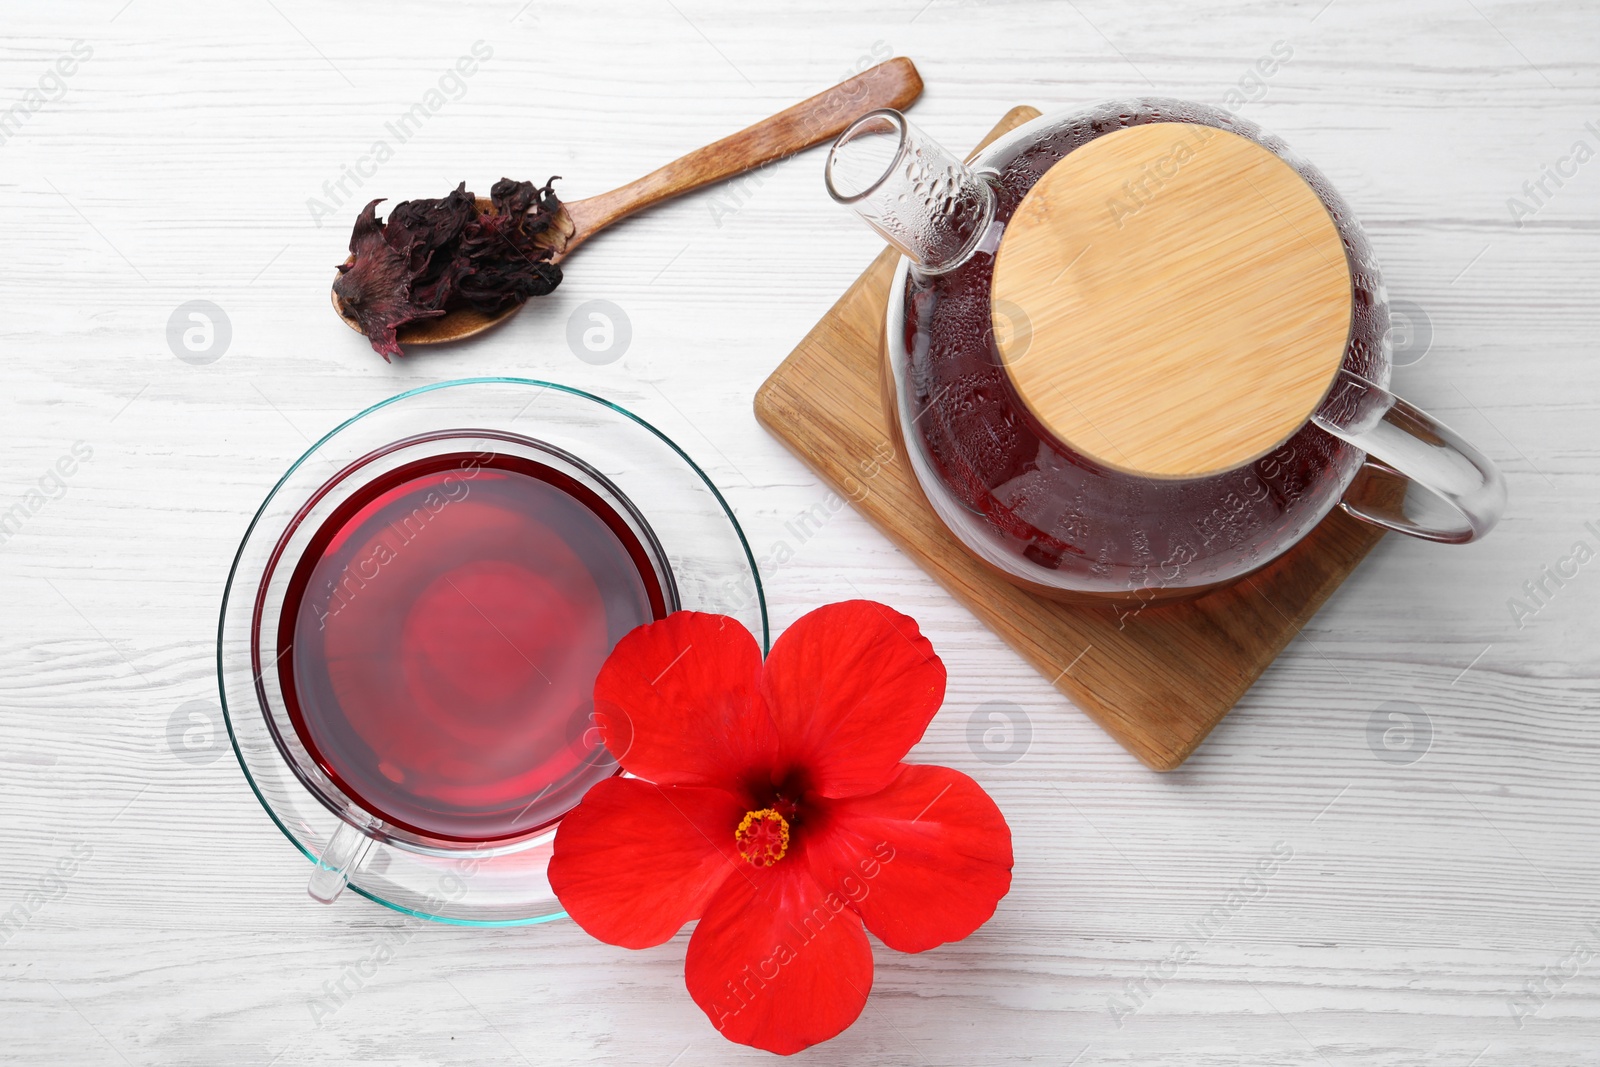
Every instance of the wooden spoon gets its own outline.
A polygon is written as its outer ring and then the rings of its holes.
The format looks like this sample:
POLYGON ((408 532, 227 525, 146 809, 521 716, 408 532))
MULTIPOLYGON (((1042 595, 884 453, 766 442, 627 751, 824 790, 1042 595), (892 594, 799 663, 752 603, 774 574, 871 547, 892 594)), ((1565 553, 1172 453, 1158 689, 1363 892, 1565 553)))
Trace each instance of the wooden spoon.
MULTIPOLYGON (((901 56, 885 62, 750 127, 693 152, 617 189, 589 198, 563 204, 554 231, 557 249, 551 260, 558 263, 595 234, 634 213, 690 191, 734 177, 837 136, 858 117, 877 108, 905 108, 918 97, 924 85, 912 61, 901 56)), ((455 341, 473 336, 510 317, 523 305, 517 304, 493 316, 465 308, 402 326, 396 334, 401 345, 424 345, 455 341)), ((352 329, 363 332, 336 292, 332 296, 333 308, 352 329)), ((491 201, 480 197, 476 203, 480 212, 491 212, 491 201)))

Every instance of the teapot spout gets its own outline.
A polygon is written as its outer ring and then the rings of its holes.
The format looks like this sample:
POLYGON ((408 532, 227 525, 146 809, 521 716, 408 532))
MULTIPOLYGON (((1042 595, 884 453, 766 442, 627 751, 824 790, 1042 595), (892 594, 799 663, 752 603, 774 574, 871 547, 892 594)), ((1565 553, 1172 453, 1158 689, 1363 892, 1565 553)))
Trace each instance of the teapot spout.
POLYGON ((981 175, 967 167, 893 109, 871 111, 844 130, 831 147, 824 172, 827 189, 834 200, 849 207, 925 274, 940 274, 958 267, 972 255, 996 213, 993 191, 981 175))

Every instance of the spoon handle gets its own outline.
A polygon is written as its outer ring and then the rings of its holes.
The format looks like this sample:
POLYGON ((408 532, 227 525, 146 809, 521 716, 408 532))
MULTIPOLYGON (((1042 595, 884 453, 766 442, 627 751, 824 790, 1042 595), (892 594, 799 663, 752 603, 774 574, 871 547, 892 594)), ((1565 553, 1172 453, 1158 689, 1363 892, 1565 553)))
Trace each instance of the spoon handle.
POLYGON ((712 183, 728 179, 837 136, 855 119, 876 108, 905 108, 920 95, 923 83, 913 63, 905 57, 893 58, 754 125, 686 155, 638 179, 609 192, 565 205, 575 228, 562 253, 563 258, 590 236, 638 211, 712 183))

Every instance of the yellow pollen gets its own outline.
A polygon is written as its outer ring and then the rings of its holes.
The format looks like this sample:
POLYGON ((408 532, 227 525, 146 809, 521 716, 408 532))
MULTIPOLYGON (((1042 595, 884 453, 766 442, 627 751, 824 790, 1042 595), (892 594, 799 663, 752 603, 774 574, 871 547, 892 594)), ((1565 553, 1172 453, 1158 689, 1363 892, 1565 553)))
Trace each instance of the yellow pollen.
POLYGON ((787 820, 776 810, 769 808, 749 811, 745 814, 735 833, 736 843, 740 855, 754 866, 770 867, 786 854, 790 838, 790 829, 787 820))

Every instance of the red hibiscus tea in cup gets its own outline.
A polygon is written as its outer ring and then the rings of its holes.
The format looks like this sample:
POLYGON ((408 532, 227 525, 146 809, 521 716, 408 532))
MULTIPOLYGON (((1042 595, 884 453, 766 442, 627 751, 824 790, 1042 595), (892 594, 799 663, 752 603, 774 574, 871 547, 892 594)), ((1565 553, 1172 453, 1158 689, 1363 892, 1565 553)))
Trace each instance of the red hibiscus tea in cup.
POLYGON ((452 453, 406 463, 372 479, 332 511, 308 543, 289 584, 277 634, 278 668, 290 721, 313 760, 344 794, 385 822, 442 841, 494 841, 522 836, 560 818, 592 784, 617 772, 592 729, 592 688, 599 668, 618 639, 637 626, 664 617, 675 606, 671 578, 647 526, 615 488, 516 455, 452 453))

